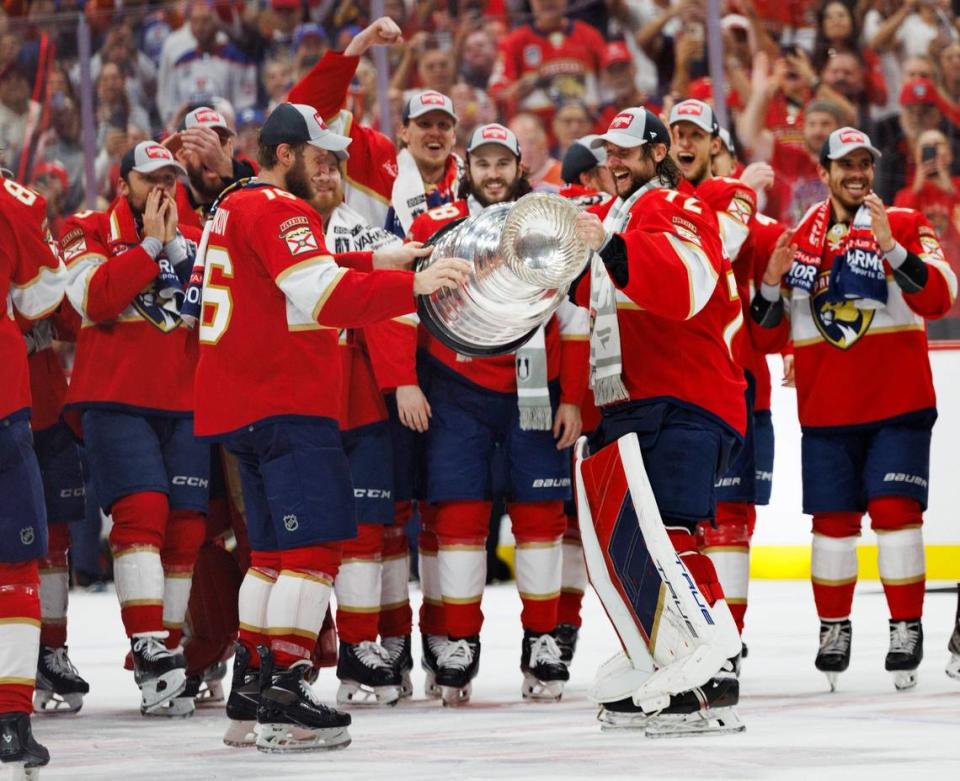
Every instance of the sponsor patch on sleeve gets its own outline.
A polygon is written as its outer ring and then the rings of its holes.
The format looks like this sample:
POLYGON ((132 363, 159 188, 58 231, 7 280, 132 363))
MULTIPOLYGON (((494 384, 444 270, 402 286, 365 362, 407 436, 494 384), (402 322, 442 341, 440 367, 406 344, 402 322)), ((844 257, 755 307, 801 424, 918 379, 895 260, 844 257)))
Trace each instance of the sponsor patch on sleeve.
POLYGON ((289 252, 294 256, 316 252, 320 249, 318 240, 308 224, 294 227, 281 234, 281 238, 285 241, 289 252))

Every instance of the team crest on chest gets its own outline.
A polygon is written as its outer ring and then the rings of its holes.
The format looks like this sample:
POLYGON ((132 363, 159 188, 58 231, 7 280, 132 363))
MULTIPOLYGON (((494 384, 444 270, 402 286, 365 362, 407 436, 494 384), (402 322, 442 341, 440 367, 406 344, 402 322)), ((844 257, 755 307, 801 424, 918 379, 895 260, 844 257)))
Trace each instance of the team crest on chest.
POLYGON ((843 350, 850 349, 869 329, 875 314, 876 309, 863 309, 856 307, 854 301, 833 302, 828 300, 830 272, 828 271, 821 274, 816 281, 814 291, 810 298, 811 313, 816 327, 825 340, 833 346, 843 350))

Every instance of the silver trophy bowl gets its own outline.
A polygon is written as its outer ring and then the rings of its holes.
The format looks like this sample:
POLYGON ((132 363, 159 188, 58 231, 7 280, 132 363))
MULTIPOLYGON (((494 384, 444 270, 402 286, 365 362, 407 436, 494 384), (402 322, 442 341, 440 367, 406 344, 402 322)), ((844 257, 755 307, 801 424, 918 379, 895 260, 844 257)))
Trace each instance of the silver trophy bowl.
POLYGON ((447 225, 429 240, 435 249, 420 265, 421 270, 444 257, 460 257, 472 263, 473 267, 466 284, 456 289, 444 289, 418 299, 418 311, 421 321, 434 337, 460 354, 473 357, 484 357, 514 352, 527 341, 561 304, 572 281, 585 269, 591 250, 575 235, 574 224, 578 209, 566 199, 553 194, 531 193, 512 203, 492 205, 478 215, 447 225))

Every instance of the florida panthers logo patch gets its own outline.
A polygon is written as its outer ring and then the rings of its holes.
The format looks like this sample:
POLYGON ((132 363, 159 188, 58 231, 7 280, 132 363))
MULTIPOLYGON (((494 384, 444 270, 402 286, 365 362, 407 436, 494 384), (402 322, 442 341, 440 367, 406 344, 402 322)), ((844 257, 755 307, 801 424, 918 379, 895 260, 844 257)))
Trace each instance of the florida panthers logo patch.
POLYGON ((833 346, 843 350, 850 349, 869 329, 875 314, 876 309, 861 309, 856 307, 853 301, 834 302, 827 299, 829 276, 827 271, 819 277, 810 300, 811 312, 816 327, 825 340, 833 346))

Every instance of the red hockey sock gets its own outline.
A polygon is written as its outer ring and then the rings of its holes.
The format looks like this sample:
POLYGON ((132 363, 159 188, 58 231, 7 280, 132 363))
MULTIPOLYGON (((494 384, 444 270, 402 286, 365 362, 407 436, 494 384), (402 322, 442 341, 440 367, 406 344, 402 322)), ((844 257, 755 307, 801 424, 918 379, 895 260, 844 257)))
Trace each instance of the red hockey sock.
POLYGON ((39 563, 41 619, 40 641, 42 645, 54 648, 64 647, 67 640, 67 619, 69 580, 69 572, 67 560, 70 538, 69 523, 55 523, 48 526, 48 554, 39 563))
POLYGON ((561 500, 540 502, 509 503, 507 507, 516 541, 515 566, 517 586, 523 604, 521 622, 524 629, 542 634, 551 632, 557 627, 561 585, 562 563, 562 538, 568 523, 561 500))
POLYGON ((877 534, 879 571, 892 620, 916 619, 922 616, 925 591, 925 554, 922 532, 922 511, 919 503, 912 499, 894 496, 874 498, 867 503, 873 529, 877 534))
POLYGON ((689 529, 682 527, 667 527, 667 532, 670 540, 684 565, 686 566, 709 606, 713 606, 718 599, 724 599, 724 594, 713 564, 708 556, 698 551, 696 539, 689 529))
POLYGON ((206 520, 203 514, 195 511, 175 510, 168 517, 164 544, 161 550, 161 560, 164 572, 164 593, 163 624, 168 633, 166 644, 168 648, 177 648, 180 644, 190 594, 193 571, 199 549, 206 535, 206 520))
POLYGON ((121 616, 128 635, 163 632, 163 604, 164 578, 160 555, 169 510, 167 496, 158 492, 141 492, 124 497, 114 502, 111 510, 113 526, 109 537, 114 559, 114 578, 121 609, 121 616))
POLYGON ((567 524, 562 543, 562 559, 561 592, 558 607, 557 623, 579 627, 582 625, 581 610, 587 579, 587 575, 578 522, 576 515, 567 515, 567 524))
POLYGON ((481 601, 486 578, 486 541, 492 504, 484 501, 464 501, 439 503, 436 519, 436 530, 439 543, 438 552, 439 576, 446 630, 450 637, 461 638, 479 634, 483 620, 481 601))
POLYGON ((40 606, 38 561, 31 561, 22 563, 0 563, 0 713, 20 712, 33 713, 32 702, 39 650, 41 611, 40 606))
POLYGON ((742 633, 747 601, 749 578, 749 529, 751 517, 756 518, 755 506, 747 503, 731 502, 719 502, 717 506, 715 526, 703 521, 697 528, 701 552, 705 553, 712 561, 723 589, 726 601, 737 626, 738 631, 742 633))
POLYGON ((858 574, 857 548, 862 515, 855 512, 838 512, 834 513, 818 513, 813 515, 813 533, 811 575, 814 597, 819 618, 829 620, 841 620, 849 617, 858 574))
POLYGON ((336 623, 340 639, 345 643, 356 644, 365 641, 376 641, 378 633, 381 591, 381 554, 383 543, 383 525, 359 523, 357 537, 343 543, 343 557, 335 583, 335 592, 337 599, 336 623))
POLYGON ((384 527, 383 538, 380 615, 379 622, 379 633, 381 637, 392 637, 409 635, 412 630, 412 612, 410 604, 408 587, 410 571, 409 550, 405 527, 410 517, 412 509, 409 502, 397 503, 397 510, 393 524, 384 527))

